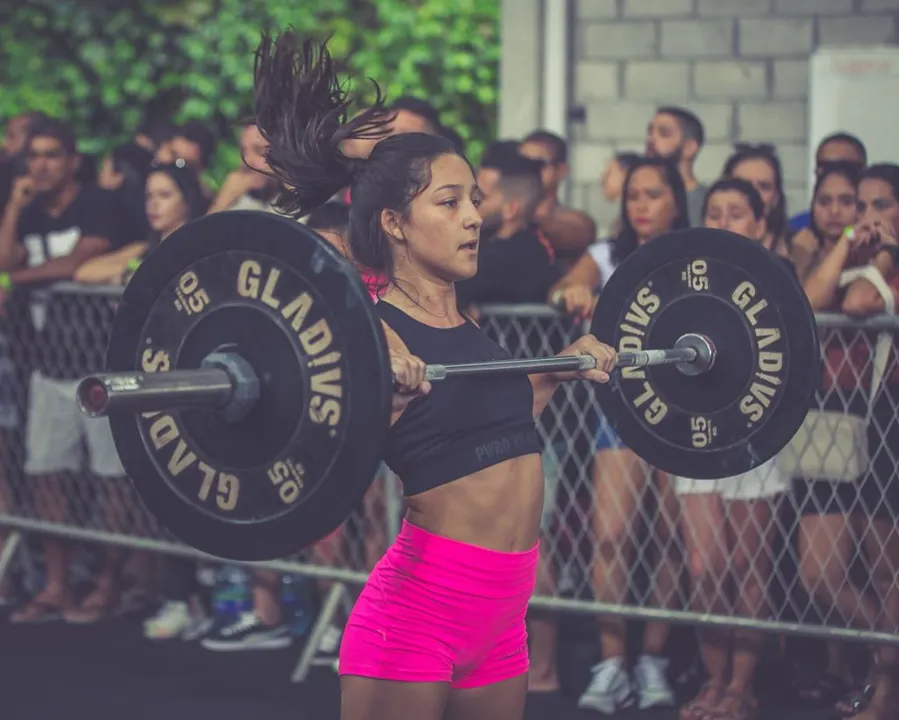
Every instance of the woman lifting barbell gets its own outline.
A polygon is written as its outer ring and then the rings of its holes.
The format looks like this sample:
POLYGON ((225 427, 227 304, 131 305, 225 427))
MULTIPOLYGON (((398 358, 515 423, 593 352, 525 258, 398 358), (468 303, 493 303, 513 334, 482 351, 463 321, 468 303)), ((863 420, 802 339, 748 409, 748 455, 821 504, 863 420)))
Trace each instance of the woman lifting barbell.
POLYGON ((367 160, 348 158, 339 149, 346 140, 384 136, 391 117, 380 103, 345 123, 349 102, 326 50, 287 31, 276 38, 265 37, 257 53, 255 85, 257 122, 270 147, 267 159, 277 177, 289 188, 278 202, 282 210, 301 217, 345 186, 351 186, 350 246, 356 260, 386 277, 377 308, 386 328, 392 369, 397 382, 385 459, 404 482, 408 511, 398 538, 372 572, 348 620, 340 655, 342 719, 450 718, 513 720, 523 716, 527 685, 528 656, 525 616, 535 583, 543 482, 540 449, 534 422, 561 381, 578 377, 606 383, 617 358, 613 350, 587 335, 562 352, 567 355, 585 353, 596 357, 597 369, 573 373, 468 377, 432 387, 425 379, 425 362, 467 362, 499 359, 508 355, 458 311, 453 284, 476 274, 480 225, 479 194, 470 163, 445 139, 413 132, 380 140, 367 160))

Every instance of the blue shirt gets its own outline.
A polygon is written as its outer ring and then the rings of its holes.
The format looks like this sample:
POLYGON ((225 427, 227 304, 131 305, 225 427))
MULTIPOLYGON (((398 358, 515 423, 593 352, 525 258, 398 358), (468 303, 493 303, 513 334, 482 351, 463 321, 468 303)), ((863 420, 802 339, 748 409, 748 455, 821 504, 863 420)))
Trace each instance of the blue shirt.
POLYGON ((805 211, 790 218, 789 223, 790 230, 797 231, 809 227, 810 223, 810 211, 805 211))

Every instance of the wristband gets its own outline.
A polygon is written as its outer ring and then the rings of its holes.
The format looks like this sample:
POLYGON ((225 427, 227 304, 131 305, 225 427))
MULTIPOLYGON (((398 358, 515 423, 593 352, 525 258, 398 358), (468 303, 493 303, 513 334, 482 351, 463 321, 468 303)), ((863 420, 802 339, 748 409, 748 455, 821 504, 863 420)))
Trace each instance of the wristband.
POLYGON ((10 276, 10 272, 0 272, 0 290, 4 290, 4 291, 12 289, 13 285, 10 276))
POLYGON ((563 294, 563 290, 559 289, 555 290, 550 297, 549 304, 554 307, 558 308, 561 307, 562 298, 563 294))
POLYGON ((129 260, 127 266, 127 270, 131 271, 135 271, 141 263, 141 259, 136 258, 129 260))

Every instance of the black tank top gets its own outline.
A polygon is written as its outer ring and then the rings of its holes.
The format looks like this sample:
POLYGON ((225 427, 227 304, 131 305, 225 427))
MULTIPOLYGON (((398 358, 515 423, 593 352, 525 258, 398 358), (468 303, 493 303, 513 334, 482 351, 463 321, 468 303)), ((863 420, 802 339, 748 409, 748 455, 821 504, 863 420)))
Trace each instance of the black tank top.
MULTIPOLYGON (((384 461, 402 479, 406 496, 415 495, 515 457, 542 452, 533 416, 533 390, 526 375, 509 374, 489 376, 462 376, 434 382, 430 394, 412 401, 389 432, 384 461)), ((393 305, 382 301, 375 306, 381 317, 404 341, 410 353, 430 364, 449 364, 509 359, 510 355, 468 320, 454 328, 433 328, 417 321, 393 305)))

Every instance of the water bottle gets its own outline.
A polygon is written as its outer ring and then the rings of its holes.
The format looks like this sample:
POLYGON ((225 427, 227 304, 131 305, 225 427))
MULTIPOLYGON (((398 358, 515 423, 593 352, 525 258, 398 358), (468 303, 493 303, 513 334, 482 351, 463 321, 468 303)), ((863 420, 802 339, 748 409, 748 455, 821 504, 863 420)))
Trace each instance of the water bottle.
POLYGON ((310 581, 305 576, 285 574, 281 580, 281 602, 284 615, 284 623, 294 636, 301 637, 306 635, 315 619, 315 609, 312 602, 310 581))
POLYGON ((237 620, 241 612, 253 610, 249 574, 240 567, 230 566, 221 567, 218 573, 213 598, 213 613, 216 624, 229 624, 237 620))

